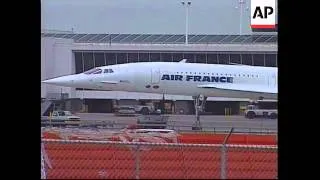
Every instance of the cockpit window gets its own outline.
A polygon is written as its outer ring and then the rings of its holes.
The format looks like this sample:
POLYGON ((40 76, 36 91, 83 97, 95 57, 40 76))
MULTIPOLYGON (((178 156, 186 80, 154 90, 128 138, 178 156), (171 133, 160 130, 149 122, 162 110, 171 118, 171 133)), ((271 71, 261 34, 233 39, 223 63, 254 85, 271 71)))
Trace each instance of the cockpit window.
POLYGON ((101 71, 103 70, 99 69, 96 71, 92 73, 95 74, 101 74, 103 72, 101 71))
POLYGON ((112 73, 115 72, 111 69, 106 69, 105 68, 104 73, 112 73))
POLYGON ((95 69, 91 69, 89 70, 84 72, 84 74, 90 74, 95 71, 97 70, 95 69))
POLYGON ((102 69, 96 68, 89 70, 83 73, 86 74, 98 74, 102 73, 102 69))

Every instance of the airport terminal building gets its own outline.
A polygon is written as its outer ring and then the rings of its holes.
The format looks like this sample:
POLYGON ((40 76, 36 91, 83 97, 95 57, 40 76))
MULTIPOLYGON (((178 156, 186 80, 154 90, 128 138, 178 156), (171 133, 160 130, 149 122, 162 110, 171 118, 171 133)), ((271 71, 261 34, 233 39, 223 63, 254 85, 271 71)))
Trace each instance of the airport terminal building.
MULTIPOLYGON (((155 34, 78 34, 66 32, 57 32, 53 33, 47 32, 42 34, 41 41, 41 79, 43 80, 69 74, 80 73, 99 66, 137 62, 154 62, 158 61, 169 62, 177 62, 183 59, 187 59, 191 63, 226 64, 232 63, 259 66, 277 67, 277 34, 230 35, 188 35, 189 43, 185 45, 185 35, 155 34)), ((41 89, 41 99, 55 99, 61 102, 66 109, 77 112, 81 111, 97 113, 101 113, 112 112, 115 105, 131 105, 149 103, 157 104, 163 98, 162 94, 135 93, 131 92, 109 91, 102 91, 61 87, 42 84, 41 89)), ((209 97, 205 109, 213 114, 224 114, 226 108, 232 108, 231 114, 239 114, 241 111, 241 106, 245 105, 250 99, 226 98, 221 98, 209 97)), ((164 97, 166 101, 165 106, 167 113, 175 113, 192 114, 194 111, 192 97, 186 96, 169 95, 165 94, 164 97)))

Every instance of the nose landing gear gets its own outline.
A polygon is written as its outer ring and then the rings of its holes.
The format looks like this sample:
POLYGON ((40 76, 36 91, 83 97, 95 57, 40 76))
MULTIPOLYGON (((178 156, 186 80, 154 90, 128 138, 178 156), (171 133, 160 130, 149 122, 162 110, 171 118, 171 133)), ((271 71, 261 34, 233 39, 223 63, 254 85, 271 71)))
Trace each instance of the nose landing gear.
POLYGON ((193 96, 194 101, 195 113, 196 117, 195 122, 192 127, 192 130, 202 130, 202 128, 200 120, 200 116, 199 112, 203 112, 204 110, 205 105, 207 98, 208 97, 201 95, 197 95, 199 96, 193 96))

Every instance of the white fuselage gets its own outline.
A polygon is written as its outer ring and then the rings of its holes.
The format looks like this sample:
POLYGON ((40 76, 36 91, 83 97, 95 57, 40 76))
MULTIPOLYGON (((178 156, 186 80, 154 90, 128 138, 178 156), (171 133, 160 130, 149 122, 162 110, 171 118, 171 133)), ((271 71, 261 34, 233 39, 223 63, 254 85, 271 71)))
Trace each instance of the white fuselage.
POLYGON ((189 63, 167 62, 142 62, 140 63, 133 63, 114 65, 99 67, 103 72, 99 74, 87 74, 83 73, 61 77, 46 81, 45 83, 71 87, 113 91, 143 92, 146 93, 162 93, 176 95, 185 95, 192 96, 203 95, 209 97, 226 97, 249 98, 257 98, 261 96, 270 99, 277 99, 277 68, 271 67, 246 66, 240 65, 227 65, 207 64, 189 63), (254 92, 232 90, 205 88, 199 88, 199 85, 206 85, 209 84, 223 84, 227 87, 229 83, 234 87, 238 85, 253 86, 257 86, 270 89, 275 89, 276 93, 254 92), (111 69, 113 73, 104 73, 104 69, 111 69))

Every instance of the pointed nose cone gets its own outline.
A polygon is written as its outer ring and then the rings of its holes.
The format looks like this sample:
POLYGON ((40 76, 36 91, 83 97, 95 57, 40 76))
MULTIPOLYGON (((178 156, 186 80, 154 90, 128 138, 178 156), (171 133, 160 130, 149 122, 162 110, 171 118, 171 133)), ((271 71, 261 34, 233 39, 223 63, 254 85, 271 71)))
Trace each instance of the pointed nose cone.
POLYGON ((42 81, 42 83, 54 85, 63 86, 72 86, 73 82, 73 78, 70 76, 62 76, 64 77, 60 77, 47 80, 42 81))
POLYGON ((53 84, 57 83, 56 78, 52 79, 42 81, 42 83, 49 84, 53 84))

